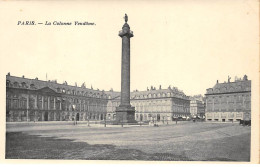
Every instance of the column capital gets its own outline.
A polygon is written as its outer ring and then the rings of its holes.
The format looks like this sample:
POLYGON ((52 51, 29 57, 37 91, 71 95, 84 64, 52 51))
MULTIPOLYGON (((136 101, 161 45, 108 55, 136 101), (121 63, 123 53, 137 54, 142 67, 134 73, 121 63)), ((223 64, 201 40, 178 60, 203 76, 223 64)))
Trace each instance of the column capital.
POLYGON ((133 31, 130 30, 130 27, 126 22, 123 26, 121 31, 119 31, 119 35, 120 37, 127 36, 130 38, 133 37, 133 31))

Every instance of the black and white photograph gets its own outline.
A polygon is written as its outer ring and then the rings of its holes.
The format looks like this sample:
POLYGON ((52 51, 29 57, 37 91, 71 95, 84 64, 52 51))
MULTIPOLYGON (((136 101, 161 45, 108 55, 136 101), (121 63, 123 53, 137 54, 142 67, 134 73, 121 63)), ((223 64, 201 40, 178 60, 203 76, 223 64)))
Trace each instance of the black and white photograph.
POLYGON ((1 110, 1 161, 8 162, 22 160, 28 162, 35 160, 55 161, 66 160, 89 162, 120 162, 131 163, 135 162, 150 163, 187 163, 191 162, 210 163, 241 163, 250 164, 259 163, 259 2, 255 0, 228 0, 210 1, 206 0, 140 1, 70 1, 0 1, 0 62, 1 94, 0 98, 1 110))

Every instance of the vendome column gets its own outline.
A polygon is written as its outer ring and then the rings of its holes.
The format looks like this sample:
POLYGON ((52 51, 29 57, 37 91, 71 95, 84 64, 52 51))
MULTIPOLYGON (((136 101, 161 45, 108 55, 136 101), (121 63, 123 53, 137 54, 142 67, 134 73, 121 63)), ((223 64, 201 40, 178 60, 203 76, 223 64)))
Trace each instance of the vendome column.
POLYGON ((133 32, 131 31, 129 26, 127 22, 128 21, 128 17, 125 13, 125 23, 122 28, 122 29, 119 33, 119 35, 122 39, 122 54, 121 73, 121 101, 120 105, 116 109, 116 121, 118 122, 131 123, 137 122, 135 120, 135 108, 130 105, 130 38, 133 37, 133 32))

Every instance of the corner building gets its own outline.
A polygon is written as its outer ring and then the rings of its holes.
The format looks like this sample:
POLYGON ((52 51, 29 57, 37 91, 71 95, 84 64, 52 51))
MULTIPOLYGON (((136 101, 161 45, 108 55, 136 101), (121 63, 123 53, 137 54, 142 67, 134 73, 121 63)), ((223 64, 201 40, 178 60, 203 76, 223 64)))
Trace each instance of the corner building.
POLYGON ((219 121, 219 122, 247 120, 251 120, 251 81, 247 79, 247 78, 246 74, 243 79, 238 79, 233 82, 218 83, 218 80, 216 84, 213 88, 211 88, 207 89, 207 93, 205 94, 206 98, 206 121, 219 121))
POLYGON ((199 117, 204 118, 205 114, 205 102, 204 102, 205 100, 203 96, 201 95, 196 95, 192 97, 190 97, 191 102, 190 100, 190 113, 193 118, 195 117, 199 117))

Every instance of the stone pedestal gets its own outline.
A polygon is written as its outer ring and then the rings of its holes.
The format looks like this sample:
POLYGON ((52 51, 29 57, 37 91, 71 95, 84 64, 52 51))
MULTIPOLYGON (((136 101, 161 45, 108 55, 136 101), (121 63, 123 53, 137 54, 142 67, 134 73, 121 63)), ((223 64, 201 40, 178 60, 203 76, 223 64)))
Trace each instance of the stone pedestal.
POLYGON ((116 108, 116 122, 120 124, 121 123, 133 123, 137 122, 135 120, 135 108, 130 106, 120 106, 116 108))

